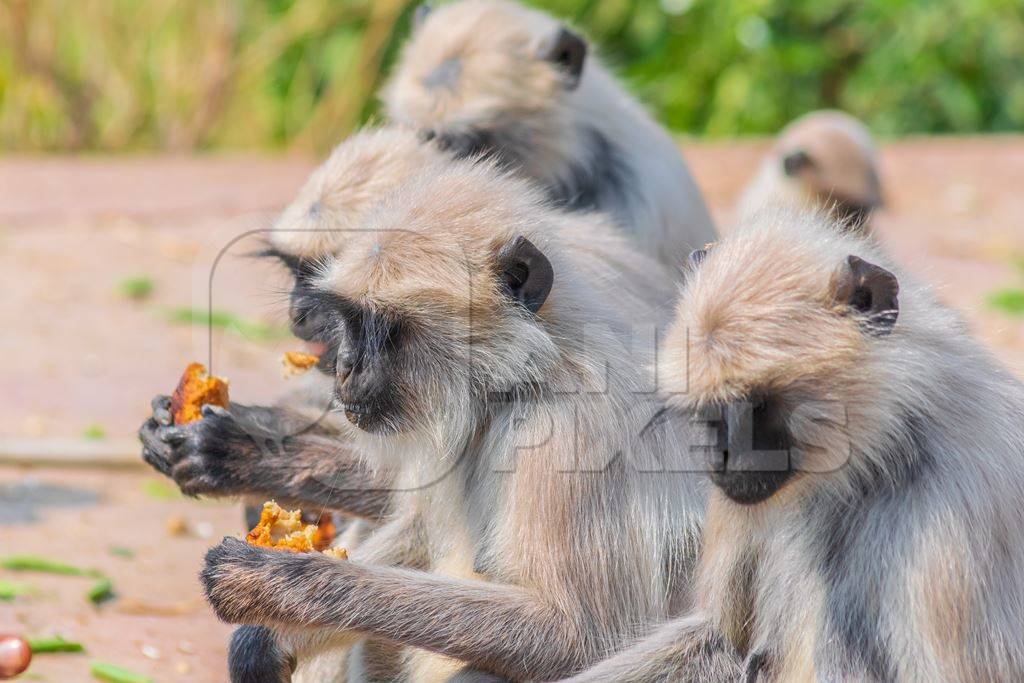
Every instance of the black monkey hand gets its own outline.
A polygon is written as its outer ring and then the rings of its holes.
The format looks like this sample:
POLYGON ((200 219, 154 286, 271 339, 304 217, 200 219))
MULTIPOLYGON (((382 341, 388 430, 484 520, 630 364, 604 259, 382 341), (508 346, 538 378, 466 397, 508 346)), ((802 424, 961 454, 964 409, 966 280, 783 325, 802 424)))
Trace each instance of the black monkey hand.
POLYGON ((232 495, 243 491, 246 477, 245 472, 256 464, 261 448, 273 447, 273 440, 267 432, 240 420, 235 415, 235 407, 230 411, 214 406, 204 406, 201 420, 180 426, 171 424, 168 396, 158 396, 153 401, 153 415, 140 427, 139 436, 143 446, 143 459, 158 471, 174 479, 183 493, 193 496, 202 494, 219 495, 232 495))

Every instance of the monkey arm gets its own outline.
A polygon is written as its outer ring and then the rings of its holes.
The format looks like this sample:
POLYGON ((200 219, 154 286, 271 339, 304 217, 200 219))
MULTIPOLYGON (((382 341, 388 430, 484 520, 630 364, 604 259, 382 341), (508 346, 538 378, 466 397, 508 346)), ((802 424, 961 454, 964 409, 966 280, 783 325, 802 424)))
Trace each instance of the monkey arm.
MULTIPOLYGON (((231 681, 241 683, 253 681, 290 681, 294 664, 312 653, 320 652, 329 647, 350 646, 363 639, 365 635, 331 629, 305 629, 278 633, 266 626, 244 625, 235 630, 229 650, 228 663, 231 681)), ((426 544, 420 515, 415 510, 402 510, 388 521, 377 527, 365 540, 349 550, 353 560, 383 565, 427 566, 426 544)))
POLYGON ((144 458, 155 468, 173 479, 185 494, 224 496, 244 495, 276 499, 286 505, 329 508, 355 516, 377 520, 390 509, 389 477, 375 472, 337 435, 317 425, 301 425, 302 418, 280 408, 256 407, 233 404, 230 410, 205 405, 202 420, 185 425, 175 426, 161 421, 161 396, 154 400, 154 415, 140 429, 144 458))
POLYGON ((703 616, 693 615, 667 623, 640 642, 581 673, 563 681, 563 683, 604 683, 611 680, 620 683, 659 683, 665 681, 676 683, 714 683, 739 680, 743 670, 741 659, 735 651, 703 616))
POLYGON ((566 675, 584 666, 597 647, 583 637, 584 629, 575 623, 568 607, 560 609, 522 587, 467 580, 457 580, 409 569, 339 561, 317 554, 292 554, 264 550, 232 538, 228 538, 208 552, 202 576, 206 595, 220 618, 231 623, 262 624, 293 632, 298 629, 317 631, 358 631, 403 645, 427 649, 515 679, 550 679, 566 675))

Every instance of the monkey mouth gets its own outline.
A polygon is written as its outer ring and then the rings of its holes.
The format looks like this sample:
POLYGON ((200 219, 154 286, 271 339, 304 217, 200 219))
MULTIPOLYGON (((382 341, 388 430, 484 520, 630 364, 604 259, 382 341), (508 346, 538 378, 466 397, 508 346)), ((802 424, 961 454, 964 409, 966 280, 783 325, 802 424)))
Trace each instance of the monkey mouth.
POLYGON ((365 415, 369 415, 374 412, 368 403, 343 402, 339 405, 345 413, 358 416, 365 415))
POLYGON ((770 498, 776 493, 790 480, 795 472, 789 467, 782 469, 772 469, 769 463, 764 463, 765 469, 753 467, 748 454, 741 454, 724 449, 720 453, 721 463, 711 471, 712 482, 732 501, 742 505, 754 505, 770 498))
POLYGON ((361 403, 339 402, 338 407, 343 412, 350 423, 359 428, 369 431, 369 427, 377 422, 378 412, 374 407, 366 403, 361 403))

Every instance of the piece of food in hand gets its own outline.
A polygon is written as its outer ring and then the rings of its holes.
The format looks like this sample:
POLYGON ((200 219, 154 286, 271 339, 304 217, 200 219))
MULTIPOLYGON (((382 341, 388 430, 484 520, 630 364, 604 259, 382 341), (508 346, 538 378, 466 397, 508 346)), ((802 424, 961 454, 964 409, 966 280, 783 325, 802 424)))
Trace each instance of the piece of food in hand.
POLYGON ((286 511, 273 501, 264 503, 259 523, 248 533, 246 540, 253 545, 279 550, 298 552, 324 551, 329 548, 335 533, 334 525, 328 516, 321 516, 319 523, 309 524, 303 522, 301 510, 286 511))
POLYGON ((186 369, 171 399, 171 408, 174 424, 181 425, 197 421, 202 418, 202 405, 214 405, 224 408, 229 407, 228 384, 224 379, 209 374, 201 363, 191 363, 186 369))
POLYGON ((12 635, 0 635, 0 679, 11 678, 20 674, 28 668, 32 658, 32 652, 28 643, 25 639, 12 635))
POLYGON ((319 356, 297 351, 286 351, 283 355, 281 360, 283 368, 283 376, 287 378, 305 373, 313 367, 319 362, 319 356))

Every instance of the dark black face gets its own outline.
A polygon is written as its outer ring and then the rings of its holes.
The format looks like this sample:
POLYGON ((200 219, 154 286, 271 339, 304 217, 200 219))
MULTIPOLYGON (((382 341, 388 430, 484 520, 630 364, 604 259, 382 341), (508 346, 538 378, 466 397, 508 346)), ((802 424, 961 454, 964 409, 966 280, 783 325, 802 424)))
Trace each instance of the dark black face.
POLYGON ((399 384, 395 368, 399 366, 404 325, 399 319, 386 313, 363 306, 331 293, 320 291, 313 293, 318 311, 325 318, 330 331, 330 347, 337 349, 332 367, 336 377, 335 388, 335 402, 352 424, 367 432, 382 433, 394 431, 399 427, 402 417, 402 402, 396 389, 399 384))
POLYGON ((780 401, 771 398, 754 397, 750 399, 708 409, 703 417, 717 429, 717 442, 710 452, 711 477, 714 484, 730 499, 742 505, 753 505, 766 500, 776 493, 794 475, 790 454, 790 440, 780 401))
POLYGON ((318 370, 325 372, 333 372, 335 351, 330 348, 329 341, 331 337, 327 320, 318 306, 319 301, 313 294, 312 283, 316 273, 316 262, 271 248, 259 253, 261 256, 274 258, 287 267, 293 278, 294 283, 289 298, 289 308, 290 330, 298 338, 309 343, 312 349, 321 359, 317 366, 318 370))

